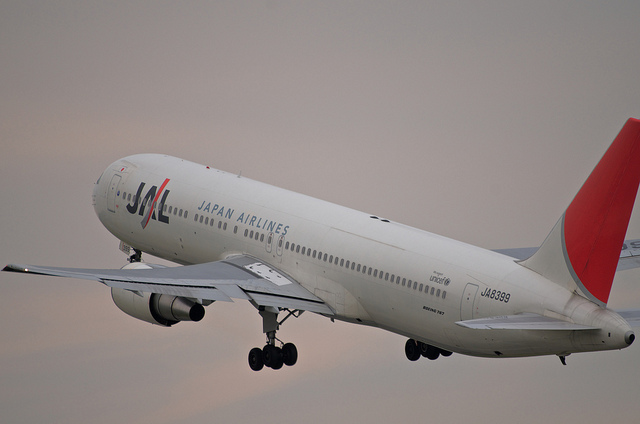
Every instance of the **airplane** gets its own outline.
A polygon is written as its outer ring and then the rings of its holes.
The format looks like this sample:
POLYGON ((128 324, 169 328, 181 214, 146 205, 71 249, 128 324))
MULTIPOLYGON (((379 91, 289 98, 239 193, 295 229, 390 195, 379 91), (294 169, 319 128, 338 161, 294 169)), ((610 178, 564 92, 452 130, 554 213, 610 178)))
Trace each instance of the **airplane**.
POLYGON ((405 356, 413 362, 424 356, 431 360, 454 353, 482 357, 518 357, 557 355, 565 366, 570 353, 624 349, 636 339, 632 327, 640 326, 640 310, 613 311, 607 305, 616 270, 640 267, 640 240, 624 241, 640 179, 640 120, 630 118, 539 248, 487 250, 395 222, 182 159, 159 154, 138 154, 121 159, 108 166, 95 183, 92 199, 97 218, 120 242, 120 248, 130 257, 123 269, 84 269, 10 264, 4 271, 93 280, 110 287, 113 301, 127 315, 159 326, 170 327, 181 321, 201 321, 206 308, 216 301, 248 300, 261 315, 266 345, 249 350, 248 364, 253 371, 295 365, 299 356, 295 344, 281 341, 276 334, 287 319, 308 311, 335 320, 380 328, 406 337, 405 356), (141 261, 144 253, 179 264, 169 267, 141 261))

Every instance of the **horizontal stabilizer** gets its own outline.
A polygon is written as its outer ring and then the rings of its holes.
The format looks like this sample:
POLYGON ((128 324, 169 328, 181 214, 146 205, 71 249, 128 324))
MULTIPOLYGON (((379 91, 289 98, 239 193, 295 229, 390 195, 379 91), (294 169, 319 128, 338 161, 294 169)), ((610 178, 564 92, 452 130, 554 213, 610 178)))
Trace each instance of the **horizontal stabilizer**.
MULTIPOLYGON (((628 270, 629 269, 640 268, 640 239, 631 239, 624 241, 616 269, 616 271, 628 270)), ((538 249, 537 247, 526 247, 524 248, 517 248, 497 249, 493 251, 499 253, 515 258, 518 260, 526 260, 535 254, 538 249)))
POLYGON ((461 321, 455 323, 458 325, 472 329, 505 330, 540 330, 551 331, 562 330, 566 331, 583 330, 594 330, 600 328, 581 325, 536 314, 528 313, 515 315, 501 316, 461 321))
POLYGON ((618 314, 628 322, 630 326, 635 327, 640 327, 640 311, 639 309, 636 309, 632 310, 626 310, 616 311, 618 314))

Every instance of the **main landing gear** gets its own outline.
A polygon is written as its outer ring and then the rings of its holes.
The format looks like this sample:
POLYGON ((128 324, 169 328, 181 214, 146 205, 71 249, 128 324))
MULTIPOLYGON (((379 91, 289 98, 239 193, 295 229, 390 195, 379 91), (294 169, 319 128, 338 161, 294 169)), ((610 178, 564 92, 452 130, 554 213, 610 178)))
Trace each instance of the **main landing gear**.
POLYGON ((133 250, 134 252, 128 259, 129 262, 132 263, 137 263, 142 261, 142 252, 139 250, 134 248, 133 250))
POLYGON ((440 356, 446 357, 450 356, 452 352, 444 350, 434 346, 429 345, 425 343, 417 341, 413 339, 408 339, 405 345, 405 353, 407 357, 410 361, 416 361, 422 356, 427 358, 431 360, 435 360, 440 356))
POLYGON ((259 371, 265 366, 276 370, 282 368, 283 365, 292 366, 297 362, 298 354, 296 346, 292 343, 284 343, 276 338, 276 332, 281 324, 291 316, 298 317, 305 311, 293 310, 295 311, 285 310, 289 313, 282 321, 278 322, 277 318, 279 311, 277 308, 259 306, 258 310, 263 319, 263 331, 267 337, 267 343, 262 349, 258 347, 251 349, 248 356, 248 360, 250 368, 255 371, 259 371), (276 345, 276 341, 280 343, 280 347, 276 345))

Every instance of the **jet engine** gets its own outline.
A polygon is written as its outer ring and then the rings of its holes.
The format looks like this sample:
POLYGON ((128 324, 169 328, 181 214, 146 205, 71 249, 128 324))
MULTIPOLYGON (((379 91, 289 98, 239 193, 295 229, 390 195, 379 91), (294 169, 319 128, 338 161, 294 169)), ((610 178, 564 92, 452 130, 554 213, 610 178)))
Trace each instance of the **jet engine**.
MULTIPOLYGON (((188 298, 163 294, 143 292, 134 292, 129 290, 118 288, 112 288, 111 291, 113 301, 120 310, 133 317, 150 323, 167 327, 171 326, 181 321, 200 321, 204 316, 204 309, 203 305, 188 298)), ((125 269, 149 269, 163 266, 143 263, 131 263, 122 268, 125 269)))

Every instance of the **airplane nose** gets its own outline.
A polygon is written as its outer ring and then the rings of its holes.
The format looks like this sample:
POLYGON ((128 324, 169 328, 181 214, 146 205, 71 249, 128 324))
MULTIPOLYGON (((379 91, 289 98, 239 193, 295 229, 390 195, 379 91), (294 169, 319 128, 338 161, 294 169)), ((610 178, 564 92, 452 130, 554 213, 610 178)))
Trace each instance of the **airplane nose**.
POLYGON ((633 331, 627 331, 625 335, 625 342, 629 345, 631 345, 634 341, 635 339, 635 335, 633 331))

